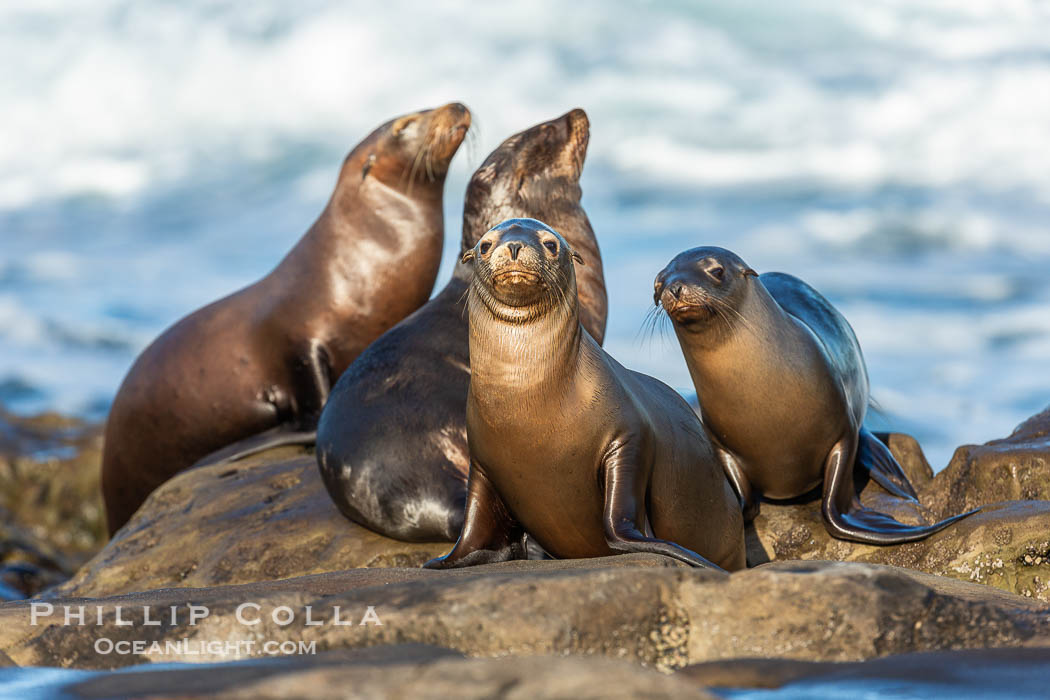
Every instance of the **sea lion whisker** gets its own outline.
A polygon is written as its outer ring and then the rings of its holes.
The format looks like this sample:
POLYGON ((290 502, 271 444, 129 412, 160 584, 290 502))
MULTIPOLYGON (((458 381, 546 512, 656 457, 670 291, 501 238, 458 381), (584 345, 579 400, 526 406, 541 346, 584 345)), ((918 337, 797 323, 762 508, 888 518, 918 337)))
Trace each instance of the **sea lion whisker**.
MULTIPOLYGON (((706 301, 710 302, 713 308, 721 308, 731 312, 736 316, 744 327, 750 332, 760 338, 760 335, 754 325, 737 310, 725 302, 714 297, 707 297, 706 301)), ((724 317, 728 324, 729 319, 724 317)))
POLYGON ((654 306, 649 308, 646 312, 635 336, 635 342, 642 343, 651 342, 652 337, 655 332, 656 326, 659 320, 658 317, 660 314, 661 307, 654 306))
POLYGON ((419 148, 414 155, 408 176, 407 190, 410 195, 415 183, 416 177, 422 164, 422 162, 425 157, 426 147, 425 141, 419 148))
POLYGON ((438 144, 443 140, 443 136, 439 136, 435 142, 424 144, 424 166, 426 175, 428 181, 432 182, 436 179, 433 164, 434 146, 438 144))

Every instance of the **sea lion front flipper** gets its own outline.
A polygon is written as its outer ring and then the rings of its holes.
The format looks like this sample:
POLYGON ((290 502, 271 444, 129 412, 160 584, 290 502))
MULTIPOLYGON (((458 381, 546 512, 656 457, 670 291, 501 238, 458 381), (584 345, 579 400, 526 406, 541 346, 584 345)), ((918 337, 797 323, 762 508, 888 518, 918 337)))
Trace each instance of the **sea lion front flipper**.
POLYGON ((852 474, 854 450, 851 439, 845 438, 835 444, 825 461, 822 513, 826 528, 833 537, 866 544, 879 545, 899 544, 923 539, 978 511, 977 509, 949 518, 929 526, 913 526, 902 523, 885 514, 863 507, 856 498, 852 474))
POLYGON ((734 455, 716 443, 713 443, 715 452, 723 468, 724 472, 740 501, 745 524, 753 521, 760 511, 761 494, 753 488, 744 471, 734 455))
POLYGON ((900 498, 918 502, 918 496, 900 465, 885 444, 865 428, 860 428, 857 452, 855 463, 869 472, 871 478, 891 494, 900 498))
POLYGON ((696 567, 713 569, 723 571, 720 567, 694 552, 675 543, 645 535, 639 528, 639 510, 637 502, 639 467, 642 462, 635 446, 630 439, 615 439, 602 458, 601 472, 605 490, 603 517, 606 540, 609 548, 618 553, 652 553, 665 555, 696 567))
POLYGON ((455 545, 448 554, 426 562, 422 567, 430 569, 447 569, 528 558, 525 530, 510 513, 503 501, 477 462, 472 459, 468 480, 463 528, 455 545))
POLYGON ((296 344, 296 352, 287 359, 292 370, 292 382, 290 395, 276 386, 265 392, 259 399, 271 406, 279 425, 233 443, 211 453, 196 461, 190 468, 194 468, 236 461, 272 448, 289 445, 315 444, 319 417, 331 389, 333 371, 328 350, 322 343, 316 340, 305 340, 296 344))
POLYGON ((294 418, 300 426, 311 425, 315 427, 331 390, 336 372, 332 366, 331 355, 323 343, 315 339, 307 339, 296 344, 296 353, 289 359, 292 370, 292 390, 294 418))
POLYGON ((308 430, 298 430, 291 426, 285 425, 280 425, 226 446, 207 455, 194 463, 189 469, 237 461, 258 453, 277 447, 293 445, 311 445, 315 443, 317 434, 316 429, 308 430))

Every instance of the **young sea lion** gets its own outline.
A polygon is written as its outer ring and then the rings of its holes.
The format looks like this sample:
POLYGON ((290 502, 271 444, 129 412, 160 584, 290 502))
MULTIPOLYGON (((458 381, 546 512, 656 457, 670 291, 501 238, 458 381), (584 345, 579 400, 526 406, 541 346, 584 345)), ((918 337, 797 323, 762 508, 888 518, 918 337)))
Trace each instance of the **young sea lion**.
MULTIPOLYGON (((461 262, 444 290, 369 346, 336 382, 318 426, 317 457, 322 477, 335 503, 348 519, 388 536, 409 541, 454 541, 462 526, 469 468, 465 409, 470 378, 465 294, 473 270, 461 262)), ((589 262, 578 278, 582 324, 600 344, 605 329, 607 302, 598 244, 582 206, 579 182, 589 137, 588 118, 578 109, 514 135, 501 144, 474 174, 467 189, 464 210, 461 254, 473 248, 486 231, 508 218, 532 217, 550 221, 589 262)))
POLYGON ((525 557, 525 533, 558 558, 591 557, 630 552, 660 553, 696 566, 738 569, 745 566, 743 517, 738 500, 717 459, 696 415, 675 391, 654 378, 626 369, 609 356, 580 325, 573 262, 584 262, 562 237, 540 221, 518 218, 499 225, 462 257, 475 268, 468 297, 471 376, 467 407, 467 427, 471 464, 464 526, 452 552, 425 565, 430 568, 452 568, 525 557))
POLYGON ((909 526, 860 505, 855 493, 853 467, 865 468, 874 480, 896 496, 915 500, 916 493, 887 447, 862 425, 870 398, 867 372, 857 339, 845 318, 818 292, 794 276, 775 272, 758 275, 731 251, 715 247, 700 247, 678 254, 656 278, 654 298, 672 320, 699 398, 703 421, 729 477, 740 496, 749 519, 757 513, 760 496, 783 500, 802 496, 823 483, 822 511, 826 528, 833 537, 870 544, 894 544, 922 539, 976 510, 928 526, 909 526))
POLYGON ((122 526, 156 486, 211 452, 237 442, 230 452, 299 439, 314 428, 332 382, 366 345, 427 300, 437 275, 443 239, 443 185, 448 166, 470 126, 470 112, 456 103, 396 118, 380 126, 347 156, 332 197, 318 219, 275 269, 259 281, 184 318, 163 333, 138 357, 117 393, 107 422, 102 469, 102 484, 110 533, 122 526))

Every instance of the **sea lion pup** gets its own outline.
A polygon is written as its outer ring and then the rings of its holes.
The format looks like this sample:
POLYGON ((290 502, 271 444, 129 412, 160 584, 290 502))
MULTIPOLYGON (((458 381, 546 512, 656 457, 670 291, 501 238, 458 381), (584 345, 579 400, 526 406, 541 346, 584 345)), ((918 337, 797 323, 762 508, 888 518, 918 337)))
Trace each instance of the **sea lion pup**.
POLYGON ((192 313, 164 332, 138 357, 117 393, 107 422, 102 467, 102 485, 110 533, 122 526, 155 487, 211 452, 235 443, 230 452, 257 450, 269 445, 309 439, 332 383, 365 346, 428 299, 437 274, 443 239, 443 185, 448 166, 470 126, 470 112, 455 102, 440 108, 406 115, 383 124, 356 147, 345 160, 332 197, 316 222, 272 272, 252 285, 192 313))
MULTIPOLYGON (((322 478, 339 510, 352 521, 393 538, 411 541, 455 541, 462 526, 469 464, 465 410, 470 376, 465 295, 473 270, 465 263, 459 263, 444 290, 369 346, 340 377, 323 412, 318 429, 317 458, 322 478)), ((518 217, 541 218, 554 224, 589 262, 579 278, 582 324, 600 344, 605 331, 607 300, 598 245, 582 205, 579 181, 588 143, 589 123, 583 110, 578 109, 510 137, 489 155, 468 184, 464 209, 461 254, 473 248, 484 233, 503 220, 518 217)))
POLYGON ((471 462, 464 527, 451 553, 426 563, 427 568, 453 568, 525 557, 525 533, 556 558, 575 558, 634 552, 660 553, 695 566, 737 569, 745 567, 743 519, 739 501, 716 458, 697 416, 674 390, 651 377, 626 369, 609 356, 580 325, 574 266, 584 262, 560 235, 539 221, 516 218, 488 232, 463 259, 473 263, 474 273, 468 297, 471 376, 467 407, 467 428, 471 462))
POLYGON ((867 371, 857 339, 845 318, 818 292, 799 279, 779 272, 759 275, 732 252, 718 247, 700 247, 678 254, 656 278, 654 298, 672 320, 698 395, 704 424, 749 519, 757 514, 759 498, 788 499, 802 496, 823 483, 822 511, 826 529, 835 538, 877 545, 895 544, 923 539, 976 510, 927 526, 909 526, 860 505, 855 493, 853 467, 865 468, 874 480, 896 496, 916 500, 916 493, 887 447, 862 425, 870 398, 867 371))

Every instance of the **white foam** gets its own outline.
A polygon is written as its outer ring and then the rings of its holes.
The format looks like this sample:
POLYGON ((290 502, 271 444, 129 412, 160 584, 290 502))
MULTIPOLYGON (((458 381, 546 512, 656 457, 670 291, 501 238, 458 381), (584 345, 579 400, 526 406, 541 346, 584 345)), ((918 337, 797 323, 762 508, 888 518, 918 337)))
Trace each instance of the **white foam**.
MULTIPOLYGON (((378 123, 396 114, 457 99, 471 106, 478 134, 472 161, 457 155, 448 184, 449 232, 454 232, 464 182, 471 170, 505 135, 580 105, 592 121, 584 199, 603 245, 611 304, 609 347, 618 358, 680 387, 690 383, 675 342, 636 342, 655 272, 683 248, 706 244, 731 246, 758 269, 794 272, 834 299, 856 328, 867 355, 877 397, 896 415, 924 432, 939 460, 955 441, 993 438, 1010 429, 1050 386, 1041 369, 1050 350, 1045 271, 1050 264, 1050 140, 1050 12, 1040 0, 886 0, 880 2, 804 0, 786 5, 750 0, 716 5, 538 1, 525 4, 311 2, 308 7, 269 0, 243 7, 206 2, 11 0, 0 5, 0 63, 11 67, 0 86, 0 217, 29 217, 16 241, 0 221, 0 300, 0 377, 18 371, 48 390, 55 407, 74 407, 113 392, 133 353, 125 348, 105 358, 91 346, 110 341, 137 348, 181 315, 265 273, 300 234, 330 191, 342 153, 378 123), (81 197, 134 216, 72 223, 81 197), (244 202, 256 170, 278 170, 270 202, 244 202), (249 211, 254 204, 293 213, 277 222, 249 211), (300 153, 322 154, 306 164, 286 165, 300 153)), ((446 239, 446 275, 458 237, 446 239)))
POLYGON ((342 149, 381 118, 456 97, 475 105, 485 125, 484 148, 513 129, 579 103, 598 113, 591 156, 634 174, 678 182, 735 187, 813 180, 835 187, 869 187, 888 180, 937 186, 956 184, 1049 191, 1050 101, 1050 68, 1042 58, 1050 19, 1038 2, 1018 2, 1003 12, 925 3, 802 3, 795 19, 809 28, 806 41, 787 42, 744 21, 779 11, 745 2, 737 13, 622 7, 618 16, 603 4, 583 3, 568 10, 553 2, 536 3, 528 13, 509 7, 424 6, 396 1, 373 7, 319 1, 307 12, 262 2, 247 14, 214 8, 207 3, 125 5, 113 0, 75 6, 13 1, 0 9, 0 61, 19 68, 1 90, 0 133, 12 135, 0 148, 0 207, 22 206, 39 198, 87 192, 121 198, 186 174, 218 158, 267 159, 286 139, 306 139, 342 149), (574 31, 601 16, 602 36, 574 31), (842 77, 824 85, 824 74, 842 77))

